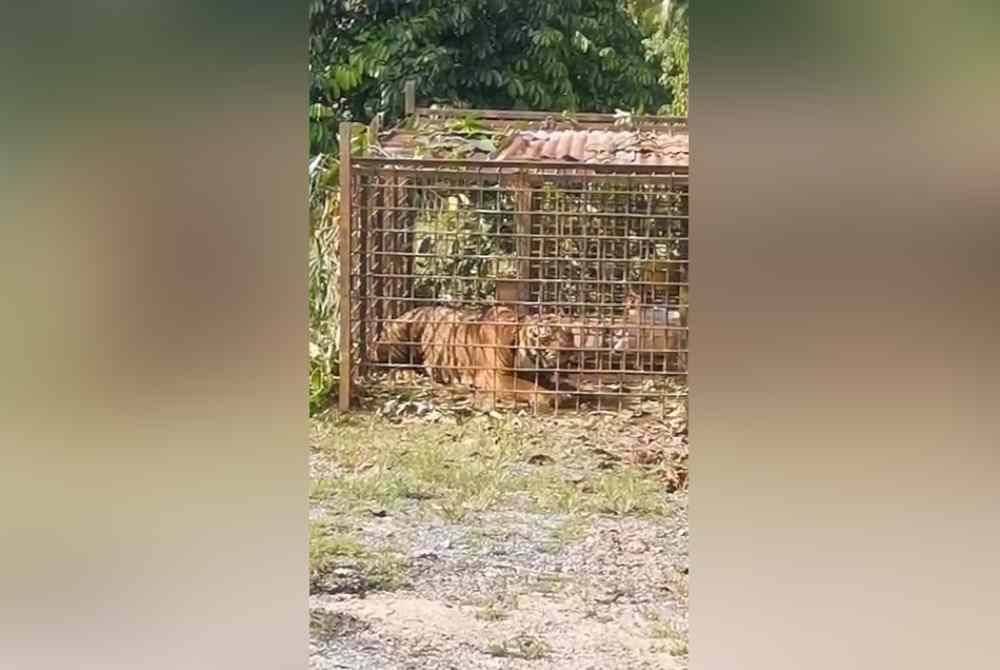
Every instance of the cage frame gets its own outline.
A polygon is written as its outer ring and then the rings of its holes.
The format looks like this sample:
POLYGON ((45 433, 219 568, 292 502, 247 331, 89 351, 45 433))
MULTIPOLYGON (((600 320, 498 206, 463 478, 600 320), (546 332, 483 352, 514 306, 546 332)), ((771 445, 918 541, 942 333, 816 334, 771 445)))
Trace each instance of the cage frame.
MULTIPOLYGON (((354 155, 351 149, 356 123, 342 122, 340 126, 340 170, 339 257, 340 379, 338 401, 340 411, 348 413, 358 395, 356 373, 364 361, 365 317, 352 318, 363 298, 355 295, 356 289, 361 295, 368 280, 363 263, 358 273, 354 272, 355 253, 365 256, 354 240, 365 240, 365 226, 370 226, 357 193, 359 178, 366 170, 385 168, 395 177, 418 176, 422 178, 446 177, 458 170, 475 170, 477 175, 495 175, 498 181, 524 179, 529 188, 536 175, 540 184, 546 180, 559 179, 584 183, 622 178, 627 181, 641 180, 668 184, 687 200, 690 190, 688 165, 659 165, 586 161, 485 159, 471 158, 419 158, 411 156, 376 157, 368 155, 354 155)), ((430 117, 447 118, 470 116, 492 122, 537 122, 558 117, 557 113, 507 110, 459 109, 439 109, 416 106, 414 84, 408 81, 404 90, 404 110, 408 118, 430 117)), ((632 121, 640 128, 663 130, 670 133, 687 130, 687 118, 681 117, 641 116, 632 121)), ((581 127, 604 127, 613 125, 619 117, 613 114, 574 114, 574 123, 581 127)), ((499 295, 499 284, 507 283, 515 291, 534 280, 520 268, 514 279, 494 277, 499 295)), ((690 315, 687 300, 690 262, 689 236, 685 245, 683 292, 685 314, 690 315)), ((683 372, 678 373, 686 379, 688 316, 684 320, 683 372)), ((689 208, 686 203, 684 219, 689 226, 689 208)), ((375 123, 368 130, 371 138, 377 131, 375 123)), ((524 261, 526 257, 518 253, 519 260, 524 261)), ((414 278, 411 266, 408 278, 414 278)), ((686 388, 682 396, 686 402, 686 388)))

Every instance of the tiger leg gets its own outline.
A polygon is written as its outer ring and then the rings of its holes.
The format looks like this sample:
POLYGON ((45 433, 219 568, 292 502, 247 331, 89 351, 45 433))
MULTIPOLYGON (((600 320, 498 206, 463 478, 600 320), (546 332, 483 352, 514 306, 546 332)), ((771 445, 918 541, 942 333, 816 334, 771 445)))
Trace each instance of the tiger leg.
POLYGON ((510 374, 504 374, 497 377, 496 394, 497 399, 511 400, 516 403, 526 403, 536 409, 546 410, 554 408, 558 402, 556 394, 548 392, 543 386, 510 374))
POLYGON ((574 393, 578 391, 578 387, 562 374, 558 373, 552 373, 540 381, 544 381, 543 386, 548 389, 557 391, 560 393, 574 393))

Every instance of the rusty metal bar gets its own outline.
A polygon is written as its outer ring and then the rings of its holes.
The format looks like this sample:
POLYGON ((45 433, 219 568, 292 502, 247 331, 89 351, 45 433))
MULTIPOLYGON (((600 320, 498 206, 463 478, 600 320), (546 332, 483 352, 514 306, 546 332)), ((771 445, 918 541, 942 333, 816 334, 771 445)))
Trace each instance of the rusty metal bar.
POLYGON ((531 187, 523 175, 519 175, 515 182, 517 197, 517 209, 514 214, 515 226, 514 234, 517 238, 517 254, 520 258, 517 274, 517 278, 521 280, 531 280, 531 270, 530 260, 531 252, 531 242, 532 210, 531 206, 532 196, 531 187))
MULTIPOLYGON (((352 280, 356 278, 358 289, 355 296, 360 316, 358 324, 359 337, 356 346, 358 357, 356 363, 359 370, 359 374, 363 375, 370 321, 369 307, 371 306, 370 281, 384 279, 384 274, 376 271, 375 259, 379 256, 372 253, 371 247, 375 230, 382 226, 362 225, 358 233, 358 271, 356 277, 352 276, 352 280)), ((366 224, 374 223, 371 218, 374 195, 380 191, 372 186, 372 177, 354 176, 357 183, 359 218, 366 224)))
POLYGON ((467 159, 397 158, 355 157, 355 170, 392 170, 400 175, 424 177, 431 175, 447 176, 461 170, 476 170, 490 176, 509 176, 521 173, 536 183, 555 182, 580 183, 583 178, 595 176, 606 183, 624 182, 629 183, 641 178, 652 184, 673 185, 686 188, 689 175, 688 166, 653 165, 649 164, 627 165, 611 163, 591 164, 551 161, 467 159))
MULTIPOLYGON (((562 302, 541 300, 519 300, 515 299, 507 300, 497 299, 498 303, 502 302, 513 307, 557 308, 571 304, 575 307, 592 307, 605 308, 604 312, 614 311, 609 309, 609 302, 588 302, 583 300, 571 303, 567 301, 562 302)), ((391 300, 395 303, 411 303, 415 306, 427 302, 425 298, 404 296, 397 296, 387 297, 383 296, 376 300, 391 300)), ((686 325, 655 326, 655 327, 671 330, 688 330, 686 325)), ((479 302, 458 301, 467 306, 477 306, 479 302)), ((674 307, 682 310, 688 307, 687 303, 674 305, 674 307)), ((427 278, 424 274, 420 278, 427 278)))
MULTIPOLYGON (((448 118, 471 116, 482 119, 493 119, 517 121, 543 121, 550 118, 557 121, 563 118, 563 111, 496 110, 490 109, 456 109, 419 107, 416 112, 424 115, 448 118)), ((688 117, 649 115, 635 115, 632 119, 633 123, 641 125, 661 125, 673 127, 687 127, 688 117)), ((581 123, 613 124, 619 118, 613 114, 588 112, 568 113, 568 118, 581 123)))
POLYGON ((339 297, 340 321, 340 372, 339 405, 340 411, 347 411, 351 404, 352 365, 351 354, 351 329, 352 285, 351 268, 352 258, 351 239, 353 194, 352 189, 351 156, 352 123, 343 121, 340 125, 340 189, 339 238, 340 293, 339 297))
POLYGON ((359 166, 380 166, 388 168, 392 166, 415 167, 437 167, 447 171, 453 171, 457 168, 467 167, 498 170, 525 168, 540 170, 572 171, 576 177, 586 177, 588 173, 606 173, 616 175, 651 174, 662 174, 685 175, 689 174, 689 165, 651 164, 627 164, 540 160, 510 160, 474 159, 470 158, 458 159, 447 158, 381 157, 364 156, 355 158, 355 163, 359 166))
MULTIPOLYGON (((386 251, 378 250, 371 253, 381 256, 390 257, 424 258, 436 256, 432 253, 397 251, 386 251)), ((616 239, 611 237, 572 235, 561 235, 562 240, 587 240, 616 239)), ((557 262, 566 258, 561 256, 535 255, 531 260, 557 262)), ((687 265, 691 261, 684 259, 659 261, 662 265, 667 266, 687 265)), ((671 280, 651 281, 655 285, 660 285, 664 286, 674 284, 686 283, 684 277, 680 276, 676 281, 671 280)), ((497 258, 491 254, 465 254, 464 257, 470 259, 485 260, 497 258)), ((531 238, 552 239, 544 235, 538 234, 520 235, 512 234, 507 237, 514 239, 524 237, 531 238)), ((458 235, 457 233, 439 233, 436 237, 441 238, 458 235)), ((393 229, 376 229, 376 232, 388 233, 393 229)), ((655 241, 659 239, 654 237, 636 238, 642 240, 651 240, 655 241)), ((409 274, 412 270, 404 270, 395 274, 409 274)), ((379 212, 374 207, 371 212, 379 212)))

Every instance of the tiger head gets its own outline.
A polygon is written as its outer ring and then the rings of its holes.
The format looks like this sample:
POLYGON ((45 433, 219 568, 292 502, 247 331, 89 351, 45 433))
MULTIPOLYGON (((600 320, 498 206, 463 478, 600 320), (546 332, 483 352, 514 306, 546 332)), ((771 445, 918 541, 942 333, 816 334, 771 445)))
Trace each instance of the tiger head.
POLYGON ((575 336, 569 327, 561 324, 562 318, 555 315, 532 315, 522 321, 518 345, 519 353, 523 354, 535 367, 543 369, 572 369, 576 362, 577 344, 575 336))

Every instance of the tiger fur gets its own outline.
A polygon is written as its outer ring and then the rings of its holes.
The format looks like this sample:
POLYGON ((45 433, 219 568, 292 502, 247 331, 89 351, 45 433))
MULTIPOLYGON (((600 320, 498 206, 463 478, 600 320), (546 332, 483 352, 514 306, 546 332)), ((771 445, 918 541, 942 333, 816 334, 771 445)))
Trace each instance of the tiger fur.
POLYGON ((421 367, 433 381, 446 384, 461 384, 494 394, 496 399, 527 403, 536 407, 548 408, 555 405, 557 395, 546 391, 573 392, 575 387, 561 379, 555 384, 553 371, 570 369, 575 361, 576 341, 571 331, 558 323, 558 317, 550 315, 520 315, 508 306, 493 306, 474 314, 446 306, 423 306, 412 309, 387 324, 374 352, 378 363, 409 364, 421 367))

